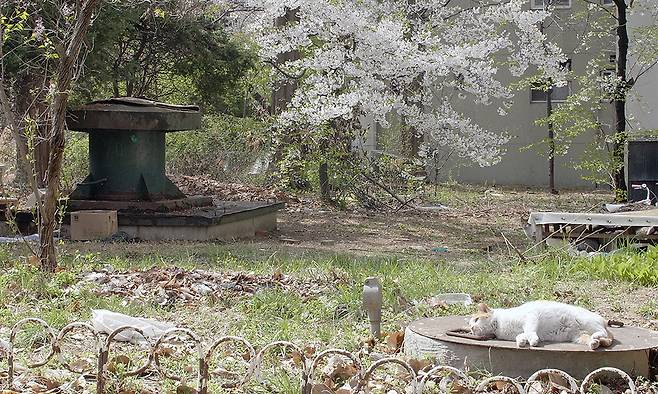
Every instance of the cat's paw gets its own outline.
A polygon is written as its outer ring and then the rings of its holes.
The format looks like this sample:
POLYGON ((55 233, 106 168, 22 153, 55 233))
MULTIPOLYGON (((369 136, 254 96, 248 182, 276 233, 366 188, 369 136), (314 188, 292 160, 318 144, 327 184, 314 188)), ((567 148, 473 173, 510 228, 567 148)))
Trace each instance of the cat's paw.
POLYGON ((595 350, 595 349, 599 348, 600 344, 600 343, 599 339, 591 339, 588 343, 589 346, 591 350, 595 350))
POLYGON ((540 340, 537 334, 535 333, 533 333, 528 335, 528 340, 529 344, 531 347, 535 347, 539 345, 540 340))
POLYGON ((517 347, 521 348, 528 347, 530 344, 527 337, 523 334, 519 334, 518 336, 517 334, 516 341, 517 347))

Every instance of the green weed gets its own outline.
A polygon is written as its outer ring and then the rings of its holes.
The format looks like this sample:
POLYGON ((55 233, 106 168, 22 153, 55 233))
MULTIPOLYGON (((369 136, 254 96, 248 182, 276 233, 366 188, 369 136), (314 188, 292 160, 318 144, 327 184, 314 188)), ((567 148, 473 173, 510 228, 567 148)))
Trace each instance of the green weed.
POLYGON ((583 272, 593 277, 606 279, 627 281, 646 286, 653 286, 658 285, 658 247, 652 246, 645 252, 638 252, 629 250, 606 255, 599 255, 588 258, 576 259, 570 269, 575 272, 583 272))

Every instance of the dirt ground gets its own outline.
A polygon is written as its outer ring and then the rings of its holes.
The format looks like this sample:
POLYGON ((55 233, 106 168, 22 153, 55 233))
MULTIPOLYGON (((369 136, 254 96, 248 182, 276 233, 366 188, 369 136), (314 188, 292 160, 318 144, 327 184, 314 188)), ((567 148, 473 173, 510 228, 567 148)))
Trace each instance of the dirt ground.
MULTIPOLYGON (((307 255, 312 253, 341 254, 368 257, 393 256, 426 261, 439 260, 460 264, 466 267, 493 260, 497 267, 504 267, 519 261, 520 252, 531 262, 542 252, 526 237, 523 228, 531 211, 545 211, 596 212, 614 197, 609 191, 562 191, 557 195, 530 188, 512 188, 454 185, 441 185, 431 189, 413 208, 406 207, 397 211, 371 211, 355 207, 340 210, 321 204, 312 196, 292 196, 269 189, 217 182, 207 178, 187 177, 174 179, 187 195, 213 195, 216 200, 245 200, 286 201, 286 208, 280 212, 277 232, 229 244, 234 249, 255 250, 267 254, 281 251, 293 255, 307 255)), ((610 317, 639 325, 657 327, 638 307, 650 303, 655 297, 656 289, 638 286, 628 283, 609 283, 605 281, 583 282, 583 288, 572 288, 572 284, 565 284, 564 289, 556 289, 555 297, 565 302, 576 302, 583 297, 589 299, 595 309, 610 317)), ((67 243, 66 249, 84 252, 95 252, 126 257, 146 255, 153 251, 154 245, 149 243, 125 244, 67 243)), ((171 251, 194 249, 194 245, 187 246, 183 243, 171 251)))
POLYGON ((306 249, 353 253, 361 255, 384 255, 388 254, 415 255, 441 255, 459 257, 475 253, 482 254, 516 253, 513 248, 523 251, 532 246, 526 237, 523 228, 531 211, 599 211, 605 202, 610 202, 614 195, 608 191, 563 191, 557 195, 552 195, 544 191, 530 188, 492 187, 456 185, 441 185, 428 189, 428 193, 415 203, 415 208, 404 207, 398 211, 381 212, 356 208, 339 210, 319 204, 313 197, 295 197, 262 188, 252 188, 241 185, 220 183, 206 178, 194 177, 178 177, 174 180, 185 193, 212 195, 218 200, 230 200, 243 199, 251 200, 286 201, 286 209, 279 214, 279 231, 271 237, 302 249, 306 249))
MULTIPOLYGON (((226 194, 232 188, 206 180, 202 191, 215 195, 220 199, 243 198, 287 201, 286 209, 280 211, 278 231, 266 238, 261 238, 251 241, 264 249, 279 248, 296 251, 318 251, 369 256, 393 255, 419 259, 438 258, 467 265, 488 259, 499 261, 519 261, 520 252, 530 261, 542 253, 525 234, 523 229, 532 211, 599 212, 605 203, 612 201, 614 195, 609 191, 562 190, 557 196, 542 190, 522 187, 495 187, 452 185, 439 185, 420 201, 416 203, 417 209, 405 207, 397 212, 381 212, 358 209, 338 210, 318 204, 314 198, 292 197, 263 190, 226 194), (212 192, 221 189, 223 194, 212 192)), ((586 294, 595 309, 609 318, 656 329, 658 323, 638 311, 638 305, 645 305, 655 299, 656 289, 622 283, 611 285, 603 281, 588 282, 587 288, 556 290, 555 296, 565 302, 576 302, 578 297, 586 294)), ((187 184, 182 187, 188 194, 199 190, 195 185, 187 184)))

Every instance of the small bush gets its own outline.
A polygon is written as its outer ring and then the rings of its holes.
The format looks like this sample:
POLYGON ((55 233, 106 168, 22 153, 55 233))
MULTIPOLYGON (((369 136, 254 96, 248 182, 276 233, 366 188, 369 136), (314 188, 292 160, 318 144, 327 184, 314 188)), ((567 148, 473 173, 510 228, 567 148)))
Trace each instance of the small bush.
POLYGON ((84 180, 89 171, 89 163, 88 158, 89 154, 88 139, 87 133, 69 132, 67 136, 67 141, 64 154, 64 159, 62 169, 62 190, 69 192, 73 190, 78 183, 84 180))
POLYGON ((225 115, 209 115, 204 117, 202 130, 173 133, 167 133, 167 169, 168 173, 179 175, 192 175, 205 174, 219 180, 232 181, 244 181, 258 175, 267 167, 268 145, 265 135, 266 125, 259 121, 251 118, 241 118, 225 115))
POLYGON ((571 268, 573 271, 584 272, 592 276, 605 279, 620 280, 628 281, 642 285, 658 285, 658 247, 652 245, 646 252, 642 253, 635 251, 626 251, 605 255, 599 255, 589 258, 576 260, 571 268))

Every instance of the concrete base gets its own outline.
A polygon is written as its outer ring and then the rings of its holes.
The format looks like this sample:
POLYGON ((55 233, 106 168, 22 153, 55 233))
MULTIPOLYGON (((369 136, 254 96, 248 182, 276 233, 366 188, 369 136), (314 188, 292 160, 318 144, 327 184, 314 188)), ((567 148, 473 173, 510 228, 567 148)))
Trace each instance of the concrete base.
POLYGON ((178 199, 155 201, 118 201, 96 200, 84 200, 68 199, 66 202, 68 211, 101 210, 134 211, 136 212, 141 211, 166 212, 181 211, 193 208, 213 206, 213 201, 211 197, 199 196, 192 196, 178 199))
POLYGON ((452 366, 460 369, 481 370, 506 376, 527 378, 539 369, 556 368, 564 371, 577 379, 582 379, 589 373, 600 367, 614 367, 622 370, 633 376, 649 377, 649 349, 658 347, 658 332, 635 327, 611 328, 616 340, 612 347, 593 351, 582 345, 567 343, 552 343, 540 344, 540 347, 518 349, 515 342, 496 340, 477 340, 447 336, 446 331, 460 328, 466 325, 466 317, 451 316, 440 318, 424 319, 413 322, 405 331, 404 354, 417 358, 433 357, 440 364, 452 366))
POLYGON ((277 212, 273 212, 230 222, 204 226, 177 226, 119 225, 119 231, 124 232, 132 238, 147 241, 180 240, 191 241, 231 240, 249 238, 253 238, 257 231, 269 232, 277 229, 277 212))
POLYGON ((148 212, 135 213, 119 212, 118 217, 118 227, 119 233, 126 233, 128 237, 146 241, 158 241, 173 240, 196 241, 229 240, 254 237, 258 231, 269 232, 277 229, 277 211, 285 206, 281 203, 243 202, 222 202, 217 207, 179 212, 166 213, 148 212))

